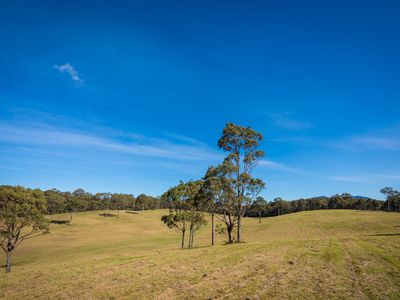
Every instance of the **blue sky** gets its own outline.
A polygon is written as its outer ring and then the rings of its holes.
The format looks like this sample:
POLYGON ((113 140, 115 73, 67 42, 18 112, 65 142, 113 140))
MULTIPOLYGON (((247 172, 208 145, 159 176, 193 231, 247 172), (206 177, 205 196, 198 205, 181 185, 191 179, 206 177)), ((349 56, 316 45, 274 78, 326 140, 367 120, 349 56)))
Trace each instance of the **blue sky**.
POLYGON ((218 163, 225 155, 215 146, 225 123, 230 122, 252 127, 264 134, 263 149, 267 154, 255 173, 268 184, 263 194, 269 201, 278 196, 289 199, 348 192, 382 199, 379 189, 385 186, 400 187, 400 70, 400 3, 394 1, 197 1, 0 1, 0 183, 33 187, 73 190, 79 187, 92 192, 103 191, 158 195, 179 181, 202 177, 208 166, 218 163))

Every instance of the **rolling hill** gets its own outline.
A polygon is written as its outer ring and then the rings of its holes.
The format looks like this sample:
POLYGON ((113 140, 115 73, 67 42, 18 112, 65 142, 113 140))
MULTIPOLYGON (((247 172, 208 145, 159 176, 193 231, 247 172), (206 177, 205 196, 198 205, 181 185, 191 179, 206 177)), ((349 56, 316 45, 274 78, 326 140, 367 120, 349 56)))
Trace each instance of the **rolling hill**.
MULTIPOLYGON (((225 236, 217 235, 218 245, 211 247, 209 243, 210 225, 199 230, 195 238, 195 248, 180 250, 180 235, 159 222, 164 210, 140 212, 135 214, 121 212, 119 219, 99 216, 99 212, 86 212, 75 215, 72 225, 51 224, 51 234, 26 241, 17 250, 13 258, 13 271, 9 274, 0 273, 0 295, 6 299, 20 299, 33 298, 48 299, 62 298, 91 299, 95 298, 164 299, 209 298, 268 299, 274 298, 335 299, 400 299, 400 214, 394 213, 344 210, 310 211, 263 219, 260 225, 257 219, 244 219, 243 231, 245 243, 224 245, 225 236)), ((55 215, 52 219, 67 219, 66 215, 55 215)))

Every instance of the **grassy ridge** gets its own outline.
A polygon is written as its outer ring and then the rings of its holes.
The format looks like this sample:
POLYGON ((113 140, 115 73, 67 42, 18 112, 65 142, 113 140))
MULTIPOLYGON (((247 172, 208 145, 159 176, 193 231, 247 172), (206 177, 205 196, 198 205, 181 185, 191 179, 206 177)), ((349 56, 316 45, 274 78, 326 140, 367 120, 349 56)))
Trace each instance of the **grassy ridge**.
MULTIPOLYGON (((97 212, 80 213, 73 219, 73 225, 51 225, 51 234, 27 241, 18 249, 13 259, 13 270, 11 274, 0 274, 0 294, 5 298, 136 298, 155 298, 164 299, 187 298, 280 298, 325 298, 358 299, 377 298, 400 299, 400 214, 379 212, 331 210, 306 212, 265 219, 259 225, 257 219, 245 219, 243 229, 246 244, 223 245, 224 236, 216 236, 220 243, 214 247, 209 247, 210 226, 200 229, 195 239, 195 249, 179 250, 179 235, 162 224, 160 218, 164 211, 148 211, 135 214, 120 213, 120 218, 101 218, 97 212)), ((68 217, 60 215, 52 218, 64 219, 68 217)))

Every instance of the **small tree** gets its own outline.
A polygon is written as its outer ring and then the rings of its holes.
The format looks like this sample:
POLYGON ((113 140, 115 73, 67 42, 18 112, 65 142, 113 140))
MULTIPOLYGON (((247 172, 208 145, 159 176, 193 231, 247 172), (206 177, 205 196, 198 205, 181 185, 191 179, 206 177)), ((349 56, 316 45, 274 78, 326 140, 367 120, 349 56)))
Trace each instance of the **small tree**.
MULTIPOLYGON (((232 180, 229 176, 230 171, 229 164, 222 164, 215 167, 210 167, 207 172, 204 178, 204 183, 201 192, 204 196, 208 205, 212 210, 212 218, 215 214, 225 225, 228 236, 228 243, 233 243, 233 230, 238 221, 237 207, 237 203, 235 200, 235 190, 233 189, 232 180)), ((212 245, 214 241, 214 231, 212 231, 212 245)), ((219 229, 220 234, 221 233, 226 231, 219 229)))
POLYGON ((208 223, 204 217, 204 213, 200 210, 204 207, 204 199, 198 195, 200 194, 201 187, 203 183, 200 179, 196 181, 190 181, 186 183, 184 191, 186 198, 186 206, 189 211, 188 217, 190 222, 189 233, 189 248, 193 248, 195 231, 196 231, 201 227, 208 223))
POLYGON ((174 228, 181 232, 182 233, 181 238, 181 248, 184 248, 185 242, 185 235, 188 225, 189 221, 187 220, 189 219, 186 211, 174 211, 176 212, 169 211, 171 212, 167 215, 162 216, 161 221, 165 223, 168 227, 169 228, 174 228))
POLYGON ((31 238, 41 234, 47 233, 49 229, 48 225, 48 221, 44 216, 47 210, 46 203, 46 199, 42 191, 26 189, 19 186, 15 187, 9 186, 0 186, 0 246, 6 254, 6 271, 7 273, 11 271, 11 256, 16 247, 21 244, 24 240, 31 238))
POLYGON ((184 183, 180 181, 180 184, 176 186, 171 188, 161 196, 162 201, 168 203, 169 209, 169 214, 162 216, 161 221, 165 223, 169 228, 174 228, 181 232, 181 247, 184 248, 185 242, 185 237, 186 231, 189 225, 189 219, 187 205, 188 205, 186 201, 187 199, 185 192, 186 187, 184 183))
POLYGON ((162 201, 169 203, 170 211, 168 215, 163 216, 161 220, 170 228, 174 228, 181 232, 182 232, 182 243, 181 241, 182 248, 184 247, 186 230, 189 229, 189 248, 192 248, 194 243, 194 234, 199 228, 207 223, 204 217, 204 213, 200 210, 201 206, 200 197, 196 197, 202 184, 202 181, 190 181, 186 183, 182 182, 177 186, 172 188, 162 195, 162 201))

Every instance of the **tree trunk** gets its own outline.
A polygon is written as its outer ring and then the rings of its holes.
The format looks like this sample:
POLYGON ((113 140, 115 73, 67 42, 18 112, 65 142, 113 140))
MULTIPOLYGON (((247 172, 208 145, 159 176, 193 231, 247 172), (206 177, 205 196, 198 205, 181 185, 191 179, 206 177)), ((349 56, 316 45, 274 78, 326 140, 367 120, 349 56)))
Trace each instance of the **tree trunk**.
POLYGON ((241 218, 240 213, 238 217, 237 228, 237 243, 240 243, 241 241, 241 218))
POLYGON ((212 221, 211 227, 212 231, 211 236, 212 245, 213 247, 215 243, 214 238, 214 213, 212 213, 212 219, 211 217, 212 221))
POLYGON ((388 201, 388 208, 387 210, 389 213, 390 209, 390 203, 388 198, 387 203, 388 201))
POLYGON ((193 229, 189 228, 189 241, 188 246, 189 250, 191 247, 191 242, 192 230, 193 229))
POLYGON ((72 222, 73 212, 71 212, 70 215, 70 219, 69 223, 71 226, 72 222))
POLYGON ((12 272, 11 271, 11 252, 9 251, 7 251, 6 256, 6 273, 12 272))
POLYGON ((185 240, 185 230, 182 230, 182 235, 181 248, 184 248, 185 240))
POLYGON ((259 223, 261 223, 261 211, 259 211, 259 223))
POLYGON ((229 225, 228 227, 227 225, 228 237, 228 243, 233 243, 233 239, 232 234, 233 226, 229 225))
POLYGON ((193 248, 194 244, 194 231, 192 228, 191 233, 190 249, 191 248, 193 248))

